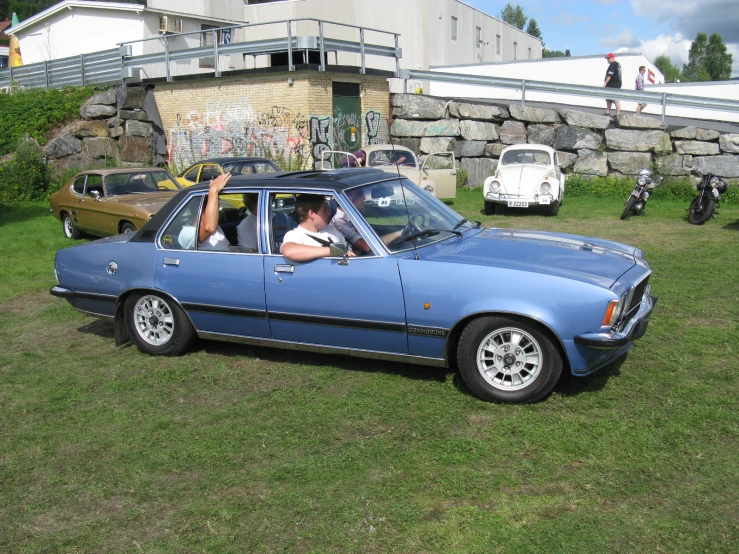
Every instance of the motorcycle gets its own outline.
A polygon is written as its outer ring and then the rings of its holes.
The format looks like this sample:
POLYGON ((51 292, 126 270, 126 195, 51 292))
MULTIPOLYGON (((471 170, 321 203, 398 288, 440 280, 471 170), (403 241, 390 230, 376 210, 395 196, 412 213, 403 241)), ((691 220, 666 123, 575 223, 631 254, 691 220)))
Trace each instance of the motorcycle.
POLYGON ((634 188, 626 202, 620 218, 622 220, 627 219, 631 214, 638 215, 643 213, 647 202, 655 187, 660 186, 663 177, 659 177, 656 181, 652 177, 652 172, 648 169, 642 169, 638 174, 634 188))
POLYGON ((717 176, 710 173, 705 173, 697 168, 689 168, 702 178, 697 185, 698 194, 692 201, 688 209, 688 218, 690 223, 696 225, 702 225, 715 214, 719 213, 714 211, 721 201, 721 193, 727 192, 727 184, 717 176))

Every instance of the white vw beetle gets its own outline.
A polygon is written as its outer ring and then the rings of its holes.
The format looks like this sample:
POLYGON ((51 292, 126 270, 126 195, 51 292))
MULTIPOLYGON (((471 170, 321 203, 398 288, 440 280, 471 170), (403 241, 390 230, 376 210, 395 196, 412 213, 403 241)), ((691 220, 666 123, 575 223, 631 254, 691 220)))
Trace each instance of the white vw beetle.
POLYGON ((566 176, 559 168, 556 151, 549 146, 537 144, 519 144, 507 147, 501 153, 499 164, 494 175, 485 179, 483 191, 486 215, 492 215, 497 206, 513 208, 527 208, 540 205, 547 206, 549 215, 557 215, 564 192, 566 176))

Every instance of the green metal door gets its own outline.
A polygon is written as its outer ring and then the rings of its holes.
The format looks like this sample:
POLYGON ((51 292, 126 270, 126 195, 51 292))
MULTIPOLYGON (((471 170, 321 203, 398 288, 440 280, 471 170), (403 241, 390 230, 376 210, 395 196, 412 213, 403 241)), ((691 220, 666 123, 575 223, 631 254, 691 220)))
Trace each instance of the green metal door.
POLYGON ((352 152, 360 148, 362 135, 361 126, 361 101, 359 84, 353 83, 343 83, 333 82, 334 149, 343 151, 352 152))

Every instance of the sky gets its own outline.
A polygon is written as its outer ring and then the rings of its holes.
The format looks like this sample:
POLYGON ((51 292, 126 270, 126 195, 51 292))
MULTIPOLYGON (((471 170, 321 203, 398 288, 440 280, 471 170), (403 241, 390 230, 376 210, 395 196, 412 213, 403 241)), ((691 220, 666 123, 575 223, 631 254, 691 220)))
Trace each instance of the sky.
MULTIPOLYGON (((510 0, 511 5, 521 5, 527 18, 536 18, 546 49, 563 51, 569 49, 572 56, 580 56, 613 53, 642 53, 653 62, 659 55, 666 54, 680 69, 687 62, 690 45, 699 32, 720 34, 733 58, 732 77, 739 77, 739 0, 510 0)), ((461 0, 497 18, 507 2, 502 0, 461 0)))

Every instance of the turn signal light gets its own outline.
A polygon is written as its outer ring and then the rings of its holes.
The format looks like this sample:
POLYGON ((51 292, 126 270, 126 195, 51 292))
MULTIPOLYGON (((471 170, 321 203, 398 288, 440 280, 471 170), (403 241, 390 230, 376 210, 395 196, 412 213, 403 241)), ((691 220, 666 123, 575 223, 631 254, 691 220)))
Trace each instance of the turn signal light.
POLYGON ((613 300, 609 302, 602 321, 602 326, 610 326, 614 325, 618 317, 619 312, 618 308, 621 300, 613 300))

